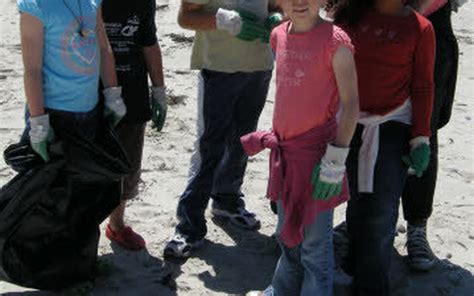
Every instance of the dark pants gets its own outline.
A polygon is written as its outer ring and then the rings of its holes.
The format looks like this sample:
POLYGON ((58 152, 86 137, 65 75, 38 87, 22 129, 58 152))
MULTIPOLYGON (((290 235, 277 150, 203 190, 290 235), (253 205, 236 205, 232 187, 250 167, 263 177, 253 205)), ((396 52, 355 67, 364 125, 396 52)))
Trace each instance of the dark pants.
POLYGON ((348 204, 346 215, 348 230, 351 240, 349 263, 349 271, 354 277, 353 285, 354 295, 375 296, 389 295, 389 271, 399 206, 400 198, 407 175, 408 167, 402 162, 402 156, 409 153, 410 126, 401 123, 390 121, 380 126, 380 140, 378 156, 375 169, 374 193, 358 193, 358 156, 361 144, 362 125, 358 125, 352 141, 347 162, 347 169, 349 180, 351 199, 348 204))
POLYGON ((422 177, 419 178, 414 175, 409 175, 405 184, 402 196, 402 201, 404 217, 405 219, 410 225, 419 226, 426 224, 427 219, 431 216, 436 184, 438 168, 438 147, 437 132, 435 131, 430 139, 430 146, 431 150, 430 161, 427 168, 422 177))
POLYGON ((123 179, 123 192, 122 199, 126 200, 134 198, 138 192, 138 186, 141 174, 141 167, 144 143, 146 123, 139 123, 124 121, 117 126, 116 130, 119 140, 127 155, 131 165, 131 172, 123 179))
POLYGON ((204 237, 207 231, 204 213, 211 195, 215 202, 214 206, 232 211, 244 205, 240 188, 242 184, 247 162, 247 158, 240 143, 240 137, 256 129, 258 120, 265 103, 272 71, 245 73, 225 73, 206 70, 201 70, 200 77, 198 103, 198 138, 195 144, 195 149, 191 161, 190 175, 188 184, 180 199, 177 212, 179 222, 177 229, 180 233, 189 236, 191 240, 200 239, 204 237))
POLYGON ((432 118, 432 136, 430 140, 431 146, 431 153, 430 164, 422 177, 409 176, 403 193, 403 204, 404 218, 412 225, 423 225, 431 215, 436 183, 438 166, 438 149, 437 130, 446 125, 450 119, 454 97, 457 77, 458 59, 458 45, 451 24, 451 4, 448 2, 447 4, 428 17, 433 25, 436 36, 436 55, 434 75, 435 85, 435 97, 432 118))

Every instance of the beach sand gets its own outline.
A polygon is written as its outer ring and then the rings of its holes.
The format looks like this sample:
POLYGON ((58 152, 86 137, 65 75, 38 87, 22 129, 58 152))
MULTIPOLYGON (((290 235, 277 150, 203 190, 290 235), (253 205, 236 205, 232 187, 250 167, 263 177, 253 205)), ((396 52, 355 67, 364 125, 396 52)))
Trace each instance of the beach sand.
MULTIPOLYGON (((197 72, 188 70, 193 32, 178 28, 176 17, 179 1, 158 0, 156 20, 164 57, 165 77, 171 101, 164 131, 159 133, 149 128, 147 132, 143 163, 143 173, 139 196, 127 206, 127 222, 146 239, 148 250, 135 253, 122 250, 102 237, 99 248, 100 260, 110 267, 91 285, 65 291, 63 295, 180 295, 184 296, 205 295, 243 295, 252 290, 263 290, 270 282, 278 257, 278 248, 273 237, 276 218, 271 212, 265 195, 268 172, 268 153, 250 159, 243 189, 249 209, 257 213, 263 224, 259 232, 240 231, 225 221, 213 221, 208 214, 208 242, 184 264, 163 261, 162 252, 166 241, 172 234, 176 225, 175 210, 180 195, 186 184, 189 161, 195 136, 197 72)), ((474 139, 473 132, 474 101, 474 16, 474 2, 470 1, 453 18, 461 52, 457 92, 451 122, 440 133, 440 166, 433 215, 429 221, 429 237, 432 248, 440 260, 433 271, 426 273, 413 273, 406 267, 405 231, 403 218, 399 220, 399 232, 394 245, 394 260, 391 274, 393 295, 419 295, 474 296, 474 184, 474 139)), ((19 17, 14 0, 1 0, 0 17, 0 150, 18 140, 24 126, 23 119, 24 99, 20 42, 18 30, 19 17)), ((0 295, 50 295, 45 292, 23 288, 0 281, 0 295)), ((275 88, 273 82, 259 126, 262 130, 270 128, 275 88)), ((336 295, 348 295, 349 278, 337 273, 336 295)), ((0 158, 0 185, 4 185, 15 174, 0 158)), ((345 206, 336 211, 335 226, 343 221, 345 206)), ((347 244, 338 239, 338 253, 344 253, 347 244)))

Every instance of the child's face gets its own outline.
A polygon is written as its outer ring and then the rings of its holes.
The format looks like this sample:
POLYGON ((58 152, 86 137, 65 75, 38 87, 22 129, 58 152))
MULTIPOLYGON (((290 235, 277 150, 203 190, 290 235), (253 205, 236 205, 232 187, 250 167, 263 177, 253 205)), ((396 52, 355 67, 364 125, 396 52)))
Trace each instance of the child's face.
POLYGON ((318 17, 320 8, 322 4, 323 0, 280 0, 280 4, 285 14, 293 21, 310 21, 315 19, 318 17))

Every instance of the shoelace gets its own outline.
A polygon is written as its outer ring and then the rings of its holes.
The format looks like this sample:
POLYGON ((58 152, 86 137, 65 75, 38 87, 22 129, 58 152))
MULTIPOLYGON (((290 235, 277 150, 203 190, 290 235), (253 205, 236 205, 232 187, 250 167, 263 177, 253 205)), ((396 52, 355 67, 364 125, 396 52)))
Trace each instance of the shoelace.
POLYGON ((426 238, 426 228, 422 227, 410 227, 408 230, 408 234, 407 247, 408 251, 412 256, 417 257, 425 257, 432 258, 433 254, 426 238))

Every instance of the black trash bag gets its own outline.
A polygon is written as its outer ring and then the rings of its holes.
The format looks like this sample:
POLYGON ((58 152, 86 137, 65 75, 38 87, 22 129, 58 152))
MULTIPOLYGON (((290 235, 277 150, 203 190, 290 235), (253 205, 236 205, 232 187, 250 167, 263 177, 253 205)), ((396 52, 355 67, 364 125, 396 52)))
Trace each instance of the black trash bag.
POLYGON ((126 156, 111 128, 105 128, 95 143, 73 135, 63 134, 61 140, 51 145, 50 150, 51 161, 23 170, 0 190, 0 278, 18 285, 40 289, 52 290, 63 289, 75 283, 94 278, 99 237, 99 225, 121 201, 121 178, 129 172, 130 166, 126 156))
POLYGON ((20 143, 16 143, 9 146, 5 149, 4 153, 4 157, 5 163, 11 167, 11 168, 17 172, 23 172, 44 163, 44 162, 38 154, 34 152, 30 145, 26 143, 20 143))

